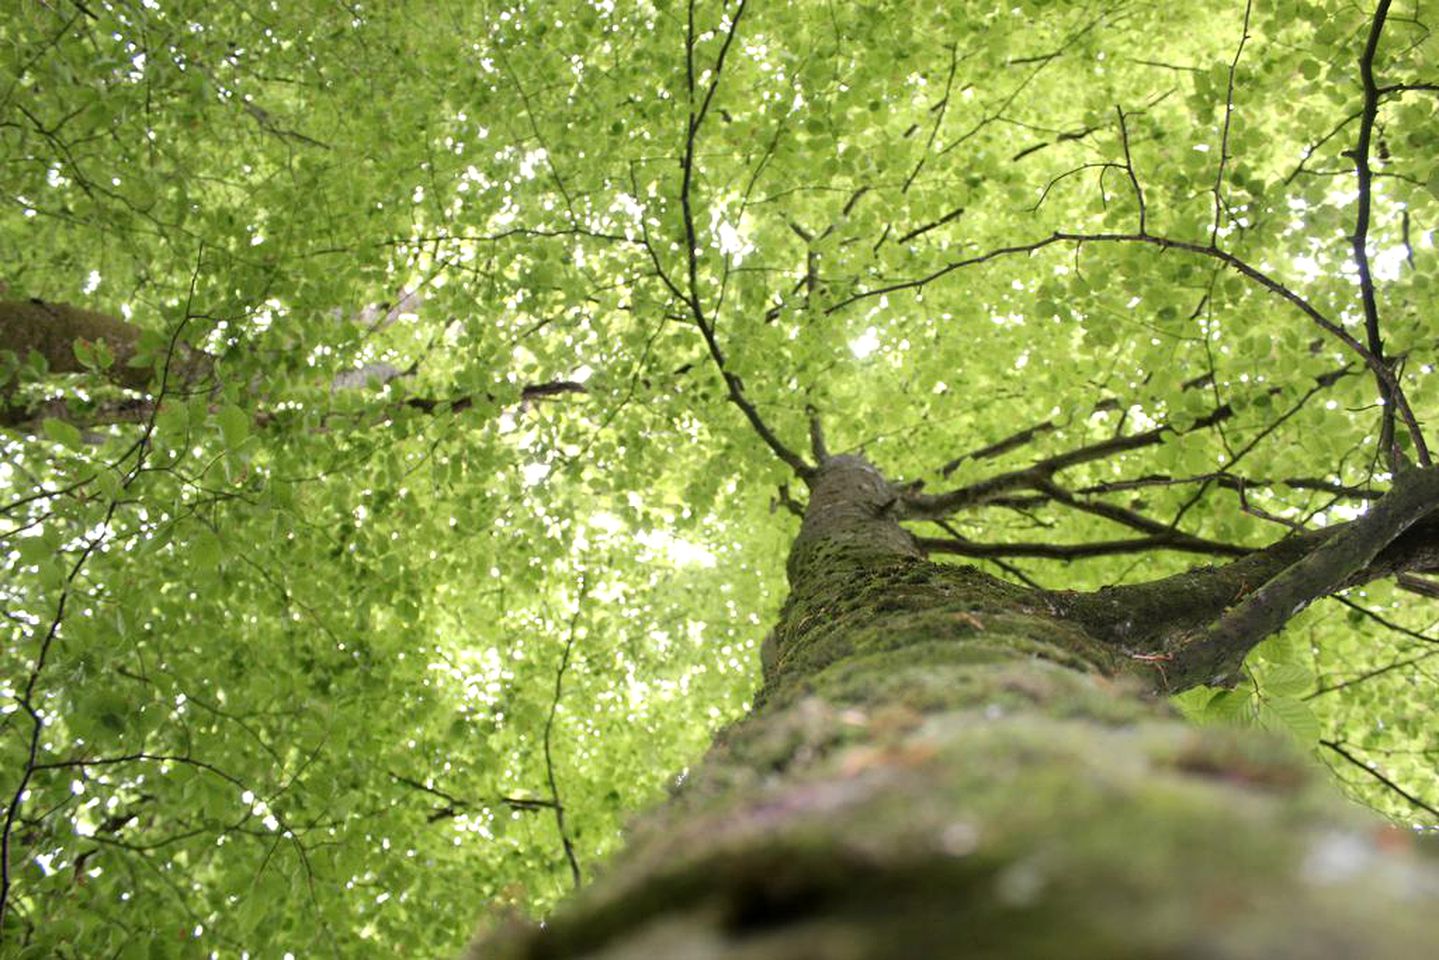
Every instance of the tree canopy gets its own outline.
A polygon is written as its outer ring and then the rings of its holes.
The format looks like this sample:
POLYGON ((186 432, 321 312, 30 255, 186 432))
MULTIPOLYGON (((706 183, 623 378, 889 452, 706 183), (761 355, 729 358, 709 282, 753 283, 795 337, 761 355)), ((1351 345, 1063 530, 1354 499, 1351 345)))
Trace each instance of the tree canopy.
MULTIPOLYGON (((33 956, 443 956, 489 916, 544 913, 620 843, 624 814, 654 801, 754 694, 762 639, 779 606, 812 424, 833 451, 859 451, 911 486, 923 547, 1053 591, 1147 581, 1360 517, 1410 463, 1427 464, 1439 396, 1436 359, 1439 37, 1424 3, 1088 1, 582 3, 24 0, 0 24, 0 152, 7 187, 0 222, 1 441, 0 787, 5 805, 3 950, 33 956)), ((1406 826, 1439 823, 1439 733, 1435 727, 1439 547, 1402 570, 1310 606, 1255 651, 1232 689, 1193 688, 1176 699, 1196 721, 1273 726, 1308 742, 1353 795, 1406 826)))

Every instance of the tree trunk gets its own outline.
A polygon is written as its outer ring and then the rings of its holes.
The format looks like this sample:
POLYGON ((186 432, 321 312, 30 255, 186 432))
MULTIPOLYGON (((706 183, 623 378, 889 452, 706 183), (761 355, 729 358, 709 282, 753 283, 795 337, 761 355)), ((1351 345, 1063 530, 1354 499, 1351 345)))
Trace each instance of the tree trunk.
POLYGON ((1348 806, 1306 756, 1277 734, 1188 726, 1129 669, 1135 662, 1102 637, 1092 603, 1075 619, 1058 596, 1019 587, 966 567, 927 562, 892 516, 894 491, 879 473, 858 457, 835 457, 822 465, 788 566, 792 591, 775 632, 776 656, 754 713, 725 732, 669 803, 638 822, 628 850, 600 879, 538 929, 510 930, 472 948, 475 958, 726 958, 804 960, 948 957, 1420 957, 1439 943, 1439 871, 1408 853, 1411 837, 1348 806))
POLYGON ((32 352, 41 354, 51 373, 75 373, 84 370, 74 352, 75 341, 104 342, 116 360, 109 374, 118 384, 138 391, 145 388, 153 372, 149 365, 139 368, 128 365, 136 352, 140 333, 139 328, 119 318, 71 305, 34 300, 0 302, 0 350, 12 350, 22 360, 32 352))

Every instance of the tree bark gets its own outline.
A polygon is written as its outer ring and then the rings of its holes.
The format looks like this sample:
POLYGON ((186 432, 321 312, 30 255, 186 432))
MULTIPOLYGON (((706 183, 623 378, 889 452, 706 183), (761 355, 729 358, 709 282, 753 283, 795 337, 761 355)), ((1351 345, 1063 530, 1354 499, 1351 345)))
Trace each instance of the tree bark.
POLYGON ((470 956, 492 958, 723 958, 727 960, 869 960, 934 957, 1417 957, 1439 944, 1439 871, 1409 854, 1410 837, 1345 804, 1310 759, 1279 734, 1188 726, 1132 672, 1135 662, 1104 632, 1130 611, 1104 616, 1100 604, 1057 603, 1054 595, 1013 585, 969 567, 927 562, 895 520, 894 489, 866 461, 838 456, 821 464, 788 566, 791 590, 774 635, 775 654, 754 712, 725 732, 668 803, 639 821, 627 852, 541 928, 510 929, 472 946, 470 956))
MULTIPOLYGON (((140 344, 140 328, 117 317, 70 305, 33 299, 26 301, 0 301, 0 349, 13 352, 22 361, 35 352, 44 358, 49 373, 79 373, 85 370, 75 353, 75 341, 104 342, 116 361, 100 374, 116 385, 144 393, 154 378, 153 365, 130 366, 140 344)), ((9 393, 0 392, 0 426, 37 429, 44 417, 58 417, 88 428, 113 423, 143 422, 151 416, 156 399, 123 399, 96 405, 77 415, 62 401, 53 401, 30 409, 10 402, 9 393)), ((497 396, 488 392, 442 398, 409 396, 376 410, 378 420, 389 420, 405 407, 428 414, 460 413, 480 403, 498 403, 497 396)), ((331 379, 331 391, 366 389, 373 380, 382 384, 415 374, 415 366, 404 372, 386 364, 375 364, 365 368, 338 373, 331 379)), ((213 373, 216 358, 182 344, 170 368, 186 384, 213 373)), ((588 392, 583 383, 569 380, 554 380, 523 385, 517 400, 522 405, 588 392)), ((414 308, 420 302, 417 296, 407 292, 389 316, 397 316, 401 308, 414 308)), ((255 425, 266 426, 271 415, 258 412, 255 425)), ((367 307, 359 316, 377 314, 379 308, 367 307)))
POLYGON ((11 350, 23 361, 31 352, 40 353, 52 373, 76 373, 84 370, 73 351, 76 339, 105 343, 116 359, 107 375, 121 386, 144 391, 153 373, 150 367, 131 367, 128 362, 134 357, 139 341, 139 328, 119 318, 72 305, 32 299, 24 301, 0 301, 0 350, 11 350))

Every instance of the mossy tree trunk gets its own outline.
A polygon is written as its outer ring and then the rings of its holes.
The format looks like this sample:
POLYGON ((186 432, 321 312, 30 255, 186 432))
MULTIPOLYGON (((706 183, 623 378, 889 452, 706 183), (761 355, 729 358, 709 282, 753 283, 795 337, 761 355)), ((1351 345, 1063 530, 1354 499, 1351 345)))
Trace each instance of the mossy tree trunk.
POLYGON ((510 930, 472 948, 477 957, 710 958, 797 960, 941 957, 1418 957, 1439 944, 1439 871, 1408 851, 1409 837, 1346 805, 1306 756, 1284 738, 1255 731, 1196 728, 1180 720, 1152 690, 1153 659, 1136 659, 1129 640, 1158 643, 1157 631, 1135 627, 1136 615, 1200 624, 1221 615, 1234 579, 1265 566, 1292 569, 1295 555, 1271 556, 1148 586, 1150 593, 1053 594, 1019 587, 966 567, 928 562, 896 519, 897 491, 861 458, 834 457, 821 464, 788 566, 792 590, 775 633, 776 652, 754 713, 725 732, 669 803, 638 822, 629 849, 602 877, 538 930, 510 930))

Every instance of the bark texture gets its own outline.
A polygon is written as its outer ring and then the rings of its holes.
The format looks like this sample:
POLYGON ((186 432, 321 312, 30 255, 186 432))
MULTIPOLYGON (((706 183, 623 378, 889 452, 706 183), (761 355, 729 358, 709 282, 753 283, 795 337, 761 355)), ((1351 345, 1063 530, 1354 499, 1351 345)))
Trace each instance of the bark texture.
POLYGON ((792 590, 774 635, 774 653, 755 712, 722 734, 703 763, 668 803, 639 821, 626 854, 539 929, 513 929, 475 944, 472 957, 722 960, 869 960, 936 957, 1410 958, 1429 955, 1439 938, 1439 867, 1410 850, 1412 839, 1344 803, 1308 758, 1283 738, 1250 731, 1192 728, 1149 694, 1113 634, 1143 632, 1121 603, 1030 591, 966 567, 927 562, 894 519, 894 491, 861 459, 839 457, 822 463, 788 567, 792 590))
POLYGON ((50 371, 54 373, 75 373, 84 370, 73 352, 76 339, 106 343, 115 357, 109 376, 119 384, 134 390, 144 390, 153 373, 151 367, 133 367, 128 364, 136 352, 140 332, 137 327, 116 317, 70 305, 36 300, 0 302, 0 350, 12 350, 23 360, 32 350, 44 357, 50 371))

